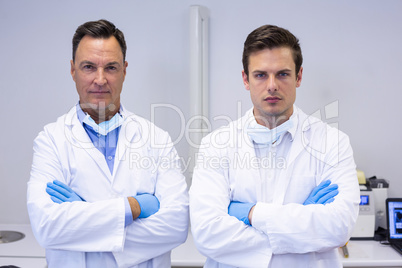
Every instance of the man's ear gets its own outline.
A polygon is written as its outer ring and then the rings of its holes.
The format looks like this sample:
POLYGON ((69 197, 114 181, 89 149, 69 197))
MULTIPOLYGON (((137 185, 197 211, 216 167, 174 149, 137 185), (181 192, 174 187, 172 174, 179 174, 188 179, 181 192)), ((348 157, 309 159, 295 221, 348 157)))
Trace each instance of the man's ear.
POLYGON ((242 70, 242 77, 244 85, 246 89, 246 90, 250 90, 249 85, 248 77, 244 70, 242 70))
POLYGON ((123 68, 123 72, 124 78, 126 75, 126 70, 128 66, 128 62, 126 61, 125 60, 123 68))
POLYGON ((75 71, 76 73, 75 65, 73 60, 70 61, 71 67, 71 68, 70 72, 73 80, 75 81, 75 71))
POLYGON ((300 87, 302 79, 303 67, 300 67, 300 69, 297 75, 296 82, 296 87, 300 87))

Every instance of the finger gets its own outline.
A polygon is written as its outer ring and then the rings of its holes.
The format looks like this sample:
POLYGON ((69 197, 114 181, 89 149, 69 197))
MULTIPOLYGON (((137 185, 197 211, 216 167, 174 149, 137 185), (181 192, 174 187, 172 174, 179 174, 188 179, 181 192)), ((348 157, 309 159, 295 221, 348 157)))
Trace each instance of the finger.
POLYGON ((334 190, 332 191, 327 193, 320 198, 317 202, 317 203, 321 204, 325 204, 326 202, 332 198, 334 198, 339 192, 338 190, 334 190))
POLYGON ((68 192, 72 193, 74 192, 70 187, 58 180, 54 180, 54 182, 53 183, 59 186, 64 189, 68 192))
POLYGON ((67 198, 62 194, 49 187, 48 188, 47 186, 46 191, 51 197, 55 197, 62 201, 62 202, 66 200, 67 198))
POLYGON ((324 205, 331 203, 334 201, 334 198, 332 198, 328 199, 328 200, 324 202, 324 205))
POLYGON ((66 189, 56 184, 52 183, 48 183, 47 186, 57 192, 63 195, 67 198, 71 196, 71 192, 67 191, 66 189))
POLYGON ((326 181, 322 181, 317 187, 317 188, 322 189, 328 187, 330 184, 331 186, 331 181, 329 180, 324 180, 326 181))
POLYGON ((82 201, 86 202, 86 200, 77 194, 76 195, 80 200, 77 201, 82 201))
POLYGON ((60 204, 64 202, 59 199, 53 196, 50 196, 51 200, 56 203, 60 204))
POLYGON ((320 190, 317 194, 317 196, 321 197, 322 196, 323 196, 328 193, 334 191, 338 189, 338 185, 336 184, 331 184, 331 185, 324 188, 320 190))
POLYGON ((322 182, 319 185, 314 188, 310 195, 311 197, 316 195, 318 191, 319 191, 324 188, 325 188, 331 184, 331 181, 330 180, 326 180, 322 182))

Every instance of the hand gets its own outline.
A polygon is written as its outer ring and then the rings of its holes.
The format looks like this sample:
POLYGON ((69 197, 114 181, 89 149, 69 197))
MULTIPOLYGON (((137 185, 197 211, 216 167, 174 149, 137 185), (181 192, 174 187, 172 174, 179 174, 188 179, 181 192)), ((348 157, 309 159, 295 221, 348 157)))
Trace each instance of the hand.
POLYGON ((50 196, 53 202, 60 204, 60 203, 67 202, 81 201, 85 201, 78 195, 68 186, 61 182, 57 180, 54 180, 52 184, 50 181, 47 185, 46 191, 50 196))
POLYGON ((228 210, 228 214, 235 217, 239 220, 243 222, 247 225, 249 225, 251 226, 249 219, 249 215, 250 211, 255 204, 253 203, 244 203, 236 201, 232 201, 229 205, 228 210))
POLYGON ((141 210, 140 214, 137 218, 146 218, 154 214, 159 210, 160 206, 159 200, 153 195, 151 194, 140 194, 133 197, 137 200, 138 204, 139 203, 141 210))
POLYGON ((303 205, 316 204, 322 204, 324 205, 330 203, 334 201, 334 197, 339 193, 337 184, 331 184, 331 180, 327 180, 322 182, 317 186, 315 187, 303 204, 303 205))

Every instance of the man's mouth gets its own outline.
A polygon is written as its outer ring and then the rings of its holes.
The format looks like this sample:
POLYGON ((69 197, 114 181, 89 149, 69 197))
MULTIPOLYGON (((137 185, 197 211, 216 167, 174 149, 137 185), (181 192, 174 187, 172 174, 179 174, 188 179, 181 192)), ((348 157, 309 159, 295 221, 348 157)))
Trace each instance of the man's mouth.
POLYGON ((94 90, 96 91, 90 91, 90 93, 95 94, 106 94, 110 92, 108 91, 106 91, 102 90, 104 91, 100 91, 94 90))
POLYGON ((267 101, 269 103, 276 103, 280 101, 281 99, 278 97, 268 97, 263 100, 267 101))

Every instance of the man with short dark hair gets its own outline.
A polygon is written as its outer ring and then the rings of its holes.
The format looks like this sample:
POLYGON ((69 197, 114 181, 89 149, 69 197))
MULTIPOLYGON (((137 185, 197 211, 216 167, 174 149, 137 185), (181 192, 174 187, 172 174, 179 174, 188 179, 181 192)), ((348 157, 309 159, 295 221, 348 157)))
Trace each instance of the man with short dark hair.
POLYGON ((123 33, 110 22, 105 20, 88 22, 78 27, 73 39, 73 58, 71 62, 71 72, 79 97, 79 103, 54 123, 47 125, 34 141, 34 155, 30 179, 28 183, 27 204, 33 232, 40 245, 46 249, 46 256, 49 268, 76 267, 96 268, 103 267, 170 267, 170 251, 186 240, 188 229, 188 199, 186 183, 181 171, 178 155, 168 134, 148 121, 128 111, 121 105, 120 98, 128 64, 125 59, 126 47, 123 33))
POLYGON ((270 25, 263 25, 249 34, 244 44, 242 77, 245 87, 250 93, 253 106, 243 117, 215 131, 204 138, 201 145, 190 191, 190 218, 195 243, 202 254, 207 255, 206 268, 217 267, 321 267, 325 268, 342 267, 337 248, 344 245, 348 241, 357 217, 360 199, 356 169, 349 140, 345 134, 317 119, 307 115, 294 105, 296 97, 296 89, 300 86, 303 72, 301 51, 298 39, 286 29, 270 25))

